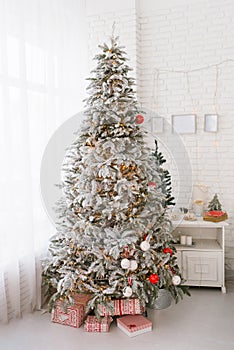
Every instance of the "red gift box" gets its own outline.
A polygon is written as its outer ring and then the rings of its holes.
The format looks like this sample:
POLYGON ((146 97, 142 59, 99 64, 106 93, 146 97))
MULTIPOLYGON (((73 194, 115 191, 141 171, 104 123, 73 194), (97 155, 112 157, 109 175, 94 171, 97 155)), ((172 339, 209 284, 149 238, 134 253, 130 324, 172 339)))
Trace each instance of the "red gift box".
POLYGON ((130 337, 132 337, 148 332, 152 330, 152 322, 148 320, 148 319, 141 315, 128 315, 117 319, 117 326, 126 334, 130 337))
POLYGON ((113 312, 107 307, 101 304, 98 306, 99 310, 101 316, 107 316, 112 315, 110 316, 119 315, 117 316, 125 315, 129 315, 142 314, 145 310, 140 301, 138 298, 133 298, 131 299, 114 299, 111 301, 112 307, 113 312))
POLYGON ((64 311, 63 305, 63 301, 58 301, 55 308, 52 311, 51 319, 53 323, 54 322, 73 327, 77 328, 81 326, 83 323, 86 316, 85 309, 86 306, 88 302, 92 297, 90 294, 78 293, 72 296, 74 300, 74 304, 69 304, 66 309, 66 311, 64 311))
POLYGON ((109 332, 109 328, 111 323, 113 319, 109 316, 102 317, 99 319, 95 316, 88 316, 85 322, 84 329, 85 331, 90 332, 109 332))

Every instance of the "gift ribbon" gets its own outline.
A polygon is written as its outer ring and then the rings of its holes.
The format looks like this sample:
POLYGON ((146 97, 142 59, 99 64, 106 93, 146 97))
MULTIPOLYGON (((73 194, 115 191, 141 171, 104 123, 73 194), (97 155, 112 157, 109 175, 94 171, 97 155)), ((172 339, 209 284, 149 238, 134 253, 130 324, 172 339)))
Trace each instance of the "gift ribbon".
POLYGON ((119 306, 119 313, 121 317, 123 314, 122 308, 122 304, 121 300, 118 300, 119 306))
POLYGON ((129 327, 131 329, 136 328, 136 324, 130 324, 129 327))

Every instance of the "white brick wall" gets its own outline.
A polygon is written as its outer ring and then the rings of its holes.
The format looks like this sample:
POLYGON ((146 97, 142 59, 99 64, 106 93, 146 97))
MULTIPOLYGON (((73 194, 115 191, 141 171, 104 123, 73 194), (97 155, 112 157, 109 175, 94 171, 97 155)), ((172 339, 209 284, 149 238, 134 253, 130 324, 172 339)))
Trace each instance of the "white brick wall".
POLYGON ((219 131, 215 134, 205 133, 203 129, 204 121, 204 114, 214 113, 214 97, 216 86, 216 68, 205 69, 197 72, 189 73, 190 93, 189 94, 186 74, 182 74, 166 72, 159 75, 158 89, 152 98, 151 89, 155 90, 152 75, 156 68, 169 71, 176 70, 186 71, 219 63, 228 59, 234 59, 234 48, 233 44, 234 28, 234 2, 229 0, 221 1, 203 1, 202 4, 192 1, 188 2, 176 7, 168 7, 160 9, 160 4, 154 12, 153 6, 144 9, 144 5, 142 2, 142 12, 140 17, 141 39, 140 53, 141 67, 138 83, 141 87, 139 97, 143 104, 154 109, 169 122, 172 114, 197 113, 197 132, 192 135, 183 135, 182 139, 189 154, 193 172, 193 182, 209 185, 209 199, 217 191, 224 208, 228 211, 230 222, 226 237, 226 257, 227 269, 234 269, 234 163, 234 102, 232 98, 234 91, 234 61, 219 66, 219 73, 217 89, 216 106, 219 117, 219 131))
MULTIPOLYGON (((195 134, 187 135, 181 135, 182 142, 189 155, 192 169, 192 180, 194 184, 201 184, 209 186, 208 199, 217 191, 224 209, 228 211, 230 224, 226 236, 226 257, 227 269, 234 269, 234 110, 234 61, 221 64, 218 68, 218 83, 216 87, 216 68, 214 67, 189 73, 189 87, 187 83, 187 75, 169 71, 189 71, 219 63, 228 59, 234 59, 234 2, 230 0, 219 0, 187 1, 183 0, 147 1, 139 0, 136 7, 133 1, 126 1, 126 10, 122 4, 121 9, 96 12, 88 17, 89 25, 89 37, 90 59, 97 53, 97 45, 107 41, 111 34, 113 21, 116 21, 116 34, 120 36, 120 43, 126 47, 127 54, 130 59, 129 63, 134 69, 137 79, 138 100, 145 107, 152 110, 165 118, 164 136, 159 133, 158 137, 163 141, 161 150, 170 156, 171 150, 166 147, 172 137, 170 126, 171 115, 197 113, 197 130, 195 134), (203 131, 204 121, 204 114, 214 113, 214 96, 216 88, 216 109, 219 115, 219 128, 217 133, 207 133, 203 131), (160 70, 157 81, 156 76, 156 69, 160 70)), ((178 188, 181 193, 180 200, 187 199, 186 192, 190 190, 188 185, 181 183, 174 160, 169 158, 168 165, 172 174, 175 193, 178 188)), ((176 155, 177 159, 182 159, 183 155, 181 151, 176 155)))
POLYGON ((119 43, 127 49, 127 56, 129 60, 128 64, 133 70, 132 75, 136 77, 137 46, 136 48, 136 13, 134 8, 125 10, 121 10, 117 12, 107 12, 94 15, 89 15, 88 17, 89 43, 88 41, 89 49, 89 65, 91 70, 97 64, 93 61, 93 57, 100 51, 98 45, 105 43, 109 44, 111 35, 112 35, 113 25, 115 26, 114 35, 120 37, 119 43))

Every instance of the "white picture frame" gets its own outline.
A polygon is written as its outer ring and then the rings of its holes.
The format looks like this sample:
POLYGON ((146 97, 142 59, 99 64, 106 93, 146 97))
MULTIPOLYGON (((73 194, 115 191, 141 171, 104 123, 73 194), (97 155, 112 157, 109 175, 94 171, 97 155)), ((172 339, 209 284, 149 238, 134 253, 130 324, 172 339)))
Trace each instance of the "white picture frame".
POLYGON ((218 130, 218 115, 216 114, 205 114, 204 119, 204 131, 207 132, 217 132, 218 130))
POLYGON ((172 115, 172 129, 173 133, 184 134, 191 134, 196 133, 196 115, 194 114, 186 114, 184 115, 172 115))

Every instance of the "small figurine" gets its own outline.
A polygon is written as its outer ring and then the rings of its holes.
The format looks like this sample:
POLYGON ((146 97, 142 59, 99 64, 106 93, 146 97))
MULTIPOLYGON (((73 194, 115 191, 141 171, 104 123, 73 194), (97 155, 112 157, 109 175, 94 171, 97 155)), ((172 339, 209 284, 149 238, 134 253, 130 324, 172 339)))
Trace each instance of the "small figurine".
POLYGON ((209 202, 208 207, 209 211, 205 212, 203 216, 203 220, 217 222, 219 222, 227 219, 228 217, 226 212, 222 211, 222 206, 220 202, 219 201, 218 196, 219 195, 215 194, 212 200, 209 202))

